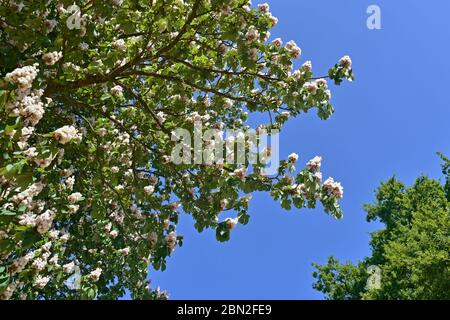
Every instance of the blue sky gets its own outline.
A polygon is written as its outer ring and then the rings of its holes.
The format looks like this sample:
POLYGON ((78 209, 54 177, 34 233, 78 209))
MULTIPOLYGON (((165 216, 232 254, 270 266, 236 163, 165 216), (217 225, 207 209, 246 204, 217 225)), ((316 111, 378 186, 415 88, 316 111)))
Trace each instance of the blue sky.
POLYGON ((343 220, 337 221, 324 213, 322 209, 285 211, 265 194, 255 194, 250 208, 251 220, 248 226, 239 226, 233 231, 231 241, 224 244, 216 242, 213 230, 199 234, 194 230, 192 219, 186 215, 182 217, 178 230, 185 238, 183 247, 177 249, 168 262, 168 269, 164 272, 149 271, 153 285, 168 290, 172 299, 319 299, 323 296, 312 289, 312 261, 324 263, 329 255, 334 255, 343 261, 356 261, 369 253, 369 233, 380 226, 366 223, 362 205, 373 200, 373 193, 380 182, 394 175, 409 184, 421 173, 440 179, 440 162, 435 153, 440 150, 450 156, 449 124, 450 118, 447 77, 450 73, 449 51, 450 1, 442 0, 425 1, 413 0, 394 1, 334 0, 273 0, 268 2, 274 15, 279 18, 279 23, 272 33, 272 38, 279 37, 286 41, 294 39, 304 52, 299 64, 312 59, 315 72, 320 76, 343 55, 348 54, 353 58, 356 82, 333 88, 333 101, 336 112, 329 121, 320 121, 313 112, 290 121, 281 135, 281 156, 285 157, 293 151, 300 155, 299 163, 303 163, 317 154, 323 156, 323 172, 342 182, 345 189, 345 197, 342 203, 345 215, 343 220), (368 30, 366 26, 366 8, 373 3, 381 7, 382 14, 382 30, 368 30))

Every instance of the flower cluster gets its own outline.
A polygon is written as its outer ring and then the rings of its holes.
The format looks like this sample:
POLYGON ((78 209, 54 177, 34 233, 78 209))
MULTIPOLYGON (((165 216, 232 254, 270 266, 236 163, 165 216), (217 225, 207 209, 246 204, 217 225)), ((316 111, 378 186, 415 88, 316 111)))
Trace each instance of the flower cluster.
POLYGON ((43 55, 42 58, 42 59, 47 66, 51 66, 58 62, 62 57, 62 52, 56 51, 52 52, 50 52, 43 55))
POLYGON ((80 142, 82 138, 82 134, 78 132, 78 131, 75 127, 71 126, 64 126, 54 131, 53 135, 54 139, 63 145, 73 140, 73 141, 80 142))
POLYGON ((24 90, 28 89, 32 87, 32 84, 38 73, 38 64, 34 64, 34 65, 22 67, 23 68, 18 68, 11 72, 6 74, 5 80, 8 81, 12 82, 16 84, 20 90, 24 90))
POLYGON ((337 198, 340 199, 343 197, 343 189, 342 185, 338 182, 335 182, 333 178, 329 177, 323 184, 323 187, 325 191, 331 194, 337 198))

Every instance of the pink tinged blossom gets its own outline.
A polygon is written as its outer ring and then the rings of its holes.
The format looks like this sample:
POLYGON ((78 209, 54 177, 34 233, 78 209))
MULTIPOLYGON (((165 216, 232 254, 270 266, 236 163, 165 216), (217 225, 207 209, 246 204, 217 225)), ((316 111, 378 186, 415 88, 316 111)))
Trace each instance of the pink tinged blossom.
POLYGON ((352 62, 351 58, 347 55, 343 57, 342 57, 339 62, 340 65, 344 68, 351 68, 352 66, 352 62))
POLYGON ((294 163, 297 161, 299 156, 297 155, 299 154, 293 153, 289 155, 288 158, 289 162, 294 163))
POLYGON ((46 276, 44 276, 38 275, 35 280, 34 282, 34 286, 39 289, 43 289, 47 285, 50 280, 50 277, 46 276))
POLYGON ((286 44, 286 48, 287 50, 290 54, 292 58, 299 58, 301 55, 301 50, 293 40, 291 40, 286 44))
POLYGON ((63 145, 73 140, 77 142, 80 142, 82 138, 82 134, 78 132, 78 130, 73 126, 63 126, 55 131, 53 135, 54 139, 63 145))
POLYGON ((74 193, 72 193, 72 194, 68 196, 68 201, 72 204, 74 204, 82 200, 83 198, 82 194, 78 192, 74 193))
POLYGON ((62 52, 56 51, 52 52, 50 52, 43 55, 42 58, 42 59, 46 65, 51 66, 57 63, 62 57, 62 52))
POLYGON ((96 269, 92 271, 89 275, 91 279, 93 282, 97 282, 99 279, 102 273, 102 269, 100 268, 96 268, 96 269))
POLYGON ((227 229, 232 230, 235 228, 238 222, 237 219, 227 218, 225 221, 225 222, 227 229))
POLYGON ((320 156, 316 156, 307 163, 307 168, 311 171, 319 171, 321 167, 321 163, 322 159, 320 156))

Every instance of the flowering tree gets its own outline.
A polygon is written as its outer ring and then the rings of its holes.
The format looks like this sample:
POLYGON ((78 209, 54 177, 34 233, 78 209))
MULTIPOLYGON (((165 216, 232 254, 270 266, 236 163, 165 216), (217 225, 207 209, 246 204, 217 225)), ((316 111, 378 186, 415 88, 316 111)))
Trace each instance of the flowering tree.
MULTIPOLYGON (((342 186, 330 178, 322 183, 321 157, 316 157, 294 176, 296 153, 280 163, 277 175, 263 175, 264 162, 250 166, 227 163, 203 164, 173 163, 171 153, 174 146, 173 131, 178 128, 193 130, 194 122, 201 122, 204 128, 223 128, 245 129, 249 112, 266 112, 271 123, 263 124, 258 129, 280 129, 289 118, 316 107, 319 118, 326 119, 333 113, 326 77, 338 84, 344 79, 352 80, 351 59, 345 55, 325 77, 314 78, 310 61, 294 72, 292 60, 300 57, 302 50, 292 41, 283 45, 281 38, 269 42, 269 30, 278 22, 265 3, 253 9, 248 1, 238 0, 120 0, 102 1, 72 0, 26 2, 2 1, 0 5, 0 256, 0 293, 2 298, 51 299, 114 299, 123 296, 127 288, 135 299, 165 299, 166 294, 149 288, 148 267, 165 270, 167 257, 183 240, 175 231, 180 211, 192 215, 198 231, 214 227, 219 241, 226 241, 236 224, 248 224, 249 218, 247 212, 252 191, 267 191, 286 208, 314 207, 319 200, 329 214, 337 218, 342 216, 338 201, 343 195, 342 186), (234 212, 236 217, 220 218, 223 212, 234 212)), ((259 154, 270 154, 269 148, 259 154)), ((244 145, 250 150, 251 141, 244 145)))

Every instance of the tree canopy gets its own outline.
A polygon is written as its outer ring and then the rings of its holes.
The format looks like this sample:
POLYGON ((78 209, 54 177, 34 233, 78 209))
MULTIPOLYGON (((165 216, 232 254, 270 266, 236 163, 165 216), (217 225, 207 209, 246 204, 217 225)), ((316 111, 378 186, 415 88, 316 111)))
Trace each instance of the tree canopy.
POLYGON ((413 186, 407 187, 395 178, 390 179, 379 187, 376 194, 376 203, 365 206, 368 221, 379 221, 384 224, 385 228, 371 234, 372 239, 370 243, 372 254, 355 265, 350 263, 342 264, 334 257, 330 257, 327 264, 323 265, 316 264, 317 271, 313 274, 317 281, 313 287, 324 293, 328 299, 446 299, 450 299, 450 191, 449 187, 450 179, 450 160, 442 156, 444 161, 443 172, 446 178, 444 186, 438 181, 422 176, 417 179, 413 186), (369 282, 372 275, 367 271, 372 265, 380 269, 378 287, 371 286, 369 282))
MULTIPOLYGON (((201 122, 204 129, 247 129, 249 112, 266 113, 268 120, 257 129, 280 129, 287 120, 314 108, 321 119, 328 119, 334 111, 326 77, 339 84, 345 79, 353 80, 351 59, 344 55, 325 76, 314 77, 311 62, 306 60, 298 70, 293 70, 293 60, 301 57, 301 50, 294 41, 271 40, 269 31, 277 22, 266 3, 255 7, 243 0, 114 0, 100 1, 74 0, 0 2, 0 294, 3 299, 117 299, 128 291, 135 299, 164 299, 167 294, 149 287, 148 267, 165 270, 167 257, 183 242, 176 229, 180 212, 194 216, 196 230, 215 229, 218 241, 226 241, 236 224, 248 224, 248 209, 252 192, 266 191, 286 209, 312 207, 321 202, 326 212, 337 218, 343 217, 338 200, 344 195, 341 185, 332 179, 322 181, 321 157, 313 158, 302 171, 294 169, 298 156, 294 153, 280 163, 277 175, 269 176, 262 173, 264 163, 238 165, 233 163, 195 164, 172 162, 171 153, 178 140, 173 133, 177 127, 192 131, 196 122, 201 122)), ((257 152, 259 156, 271 154, 268 148, 257 152)), ((251 149, 252 141, 245 141, 245 148, 251 149)), ((233 149, 235 140, 228 139, 233 149)))

